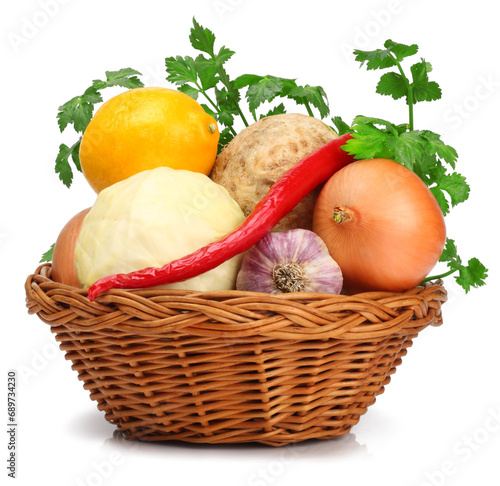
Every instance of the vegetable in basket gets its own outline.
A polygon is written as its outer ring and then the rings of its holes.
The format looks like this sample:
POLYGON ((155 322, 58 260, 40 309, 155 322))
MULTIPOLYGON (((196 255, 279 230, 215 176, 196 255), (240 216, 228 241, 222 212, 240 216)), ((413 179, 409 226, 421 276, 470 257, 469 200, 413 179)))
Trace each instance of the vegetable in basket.
MULTIPOLYGON (((225 187, 244 212, 245 216, 249 215, 275 182, 288 170, 309 154, 329 141, 338 137, 337 133, 323 121, 307 115, 296 113, 285 113, 262 118, 239 132, 222 150, 217 156, 210 178, 225 187)), ((284 231, 296 228, 312 230, 312 216, 314 207, 320 188, 316 187, 308 194, 286 215, 270 231, 284 231)))
POLYGON ((434 196, 420 178, 402 165, 387 159, 359 160, 337 172, 322 188, 314 209, 313 230, 323 239, 331 255, 342 268, 344 279, 344 289, 349 293, 371 290, 405 291, 418 285, 429 273, 437 263, 445 245, 446 233, 444 217, 434 196))
POLYGON ((240 290, 269 293, 274 294, 294 292, 310 292, 341 293, 343 280, 341 269, 335 260, 330 256, 327 246, 319 236, 313 232, 305 229, 298 228, 282 232, 270 232, 248 251, 244 257, 237 277, 236 288, 240 290))
POLYGON ((75 247, 80 233, 84 218, 89 213, 90 207, 81 211, 75 215, 68 221, 59 234, 53 249, 52 264, 52 279, 56 282, 76 287, 80 287, 76 272, 75 259, 75 247))
MULTIPOLYGON (((115 273, 135 271, 149 265, 160 265, 178 258, 189 252, 217 240, 241 224, 244 219, 242 211, 224 188, 200 173, 163 167, 141 172, 101 191, 84 221, 75 249, 75 262, 78 278, 83 287, 87 287, 101 277, 115 273)), ((239 269, 242 255, 235 255, 210 271, 184 282, 173 283, 167 287, 205 291, 234 288, 237 273, 239 269)))

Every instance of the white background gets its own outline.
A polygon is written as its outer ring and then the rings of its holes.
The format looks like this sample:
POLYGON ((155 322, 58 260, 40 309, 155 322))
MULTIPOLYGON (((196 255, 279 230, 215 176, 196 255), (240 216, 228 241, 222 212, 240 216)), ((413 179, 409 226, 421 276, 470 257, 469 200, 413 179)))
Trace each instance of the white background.
MULTIPOLYGON (((2 330, 1 423, 6 423, 7 369, 18 369, 18 444, 17 484, 88 485, 168 484, 249 485, 375 485, 394 486, 500 484, 500 370, 498 300, 499 266, 497 234, 498 208, 498 157, 500 85, 498 18, 493 1, 477 0, 471 5, 449 0, 305 1, 220 0, 169 2, 157 0, 26 0, 1 3, 1 59, 0 230, 2 330), (479 257, 490 270, 487 286, 465 295, 450 278, 445 281, 451 297, 444 307, 444 326, 427 329, 419 336, 386 390, 346 437, 336 440, 276 448, 261 446, 197 446, 186 444, 123 443, 113 438, 114 427, 107 423, 57 347, 48 326, 26 312, 24 282, 68 218, 92 204, 95 196, 79 173, 70 191, 57 179, 53 166, 59 144, 75 142, 72 133, 60 134, 56 122, 57 106, 78 94, 107 71, 130 66, 142 72, 146 85, 165 85, 164 57, 195 54, 187 41, 193 16, 216 34, 218 46, 225 45, 237 53, 226 67, 233 77, 249 72, 296 78, 300 84, 322 85, 328 94, 332 115, 340 115, 349 123, 357 113, 403 122, 407 119, 405 105, 374 93, 379 74, 360 69, 350 54, 354 48, 376 49, 387 39, 420 45, 419 54, 434 65, 431 78, 440 83, 444 93, 440 102, 418 104, 415 114, 417 127, 437 130, 460 154, 458 170, 467 177, 472 189, 469 201, 455 209, 447 219, 449 235, 456 240, 462 258, 479 257)), ((7 431, 0 438, 2 485, 7 477, 7 431)))

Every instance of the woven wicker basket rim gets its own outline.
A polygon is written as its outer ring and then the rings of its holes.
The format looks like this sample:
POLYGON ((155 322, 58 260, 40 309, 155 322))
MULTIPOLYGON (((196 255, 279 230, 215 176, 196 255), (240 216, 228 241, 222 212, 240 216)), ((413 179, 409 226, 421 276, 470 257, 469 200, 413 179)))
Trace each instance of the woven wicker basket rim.
POLYGON ((446 291, 440 281, 427 283, 404 292, 369 292, 352 295, 313 293, 268 294, 233 290, 208 292, 166 289, 112 290, 100 295, 93 303, 88 300, 87 291, 55 282, 51 278, 51 263, 41 264, 26 280, 26 289, 28 312, 37 314, 45 322, 53 326, 63 325, 74 332, 89 332, 107 329, 146 334, 166 334, 179 332, 200 336, 235 338, 256 336, 283 339, 305 340, 330 339, 360 340, 386 337, 399 332, 419 330, 428 325, 441 325, 441 304, 447 300, 446 291))

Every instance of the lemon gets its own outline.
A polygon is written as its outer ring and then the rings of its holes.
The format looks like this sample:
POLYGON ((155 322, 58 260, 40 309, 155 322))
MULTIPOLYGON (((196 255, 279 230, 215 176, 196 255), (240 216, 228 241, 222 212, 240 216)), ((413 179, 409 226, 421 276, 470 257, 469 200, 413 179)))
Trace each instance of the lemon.
POLYGON ((82 171, 90 186, 98 193, 106 187, 140 172, 162 166, 209 174, 215 161, 219 137, 217 124, 213 117, 205 112, 203 108, 196 100, 177 90, 159 87, 146 87, 129 90, 106 101, 96 112, 83 134, 79 152, 82 171))

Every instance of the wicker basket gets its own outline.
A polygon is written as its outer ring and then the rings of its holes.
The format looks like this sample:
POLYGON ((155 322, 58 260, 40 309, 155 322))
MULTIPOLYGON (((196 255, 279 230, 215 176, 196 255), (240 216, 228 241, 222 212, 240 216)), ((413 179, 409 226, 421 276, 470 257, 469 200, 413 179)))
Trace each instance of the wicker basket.
POLYGON ((416 335, 427 326, 441 324, 441 304, 446 301, 446 293, 440 282, 418 287, 404 293, 373 292, 350 296, 310 293, 272 295, 237 291, 203 292, 165 290, 111 291, 90 302, 85 291, 51 281, 51 264, 43 264, 26 281, 27 305, 29 312, 49 324, 68 360, 108 421, 116 425, 126 438, 150 441, 175 440, 204 443, 257 442, 276 446, 312 439, 327 439, 346 434, 384 389, 416 335))

